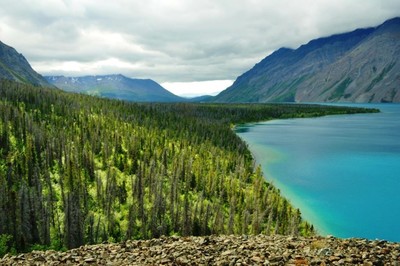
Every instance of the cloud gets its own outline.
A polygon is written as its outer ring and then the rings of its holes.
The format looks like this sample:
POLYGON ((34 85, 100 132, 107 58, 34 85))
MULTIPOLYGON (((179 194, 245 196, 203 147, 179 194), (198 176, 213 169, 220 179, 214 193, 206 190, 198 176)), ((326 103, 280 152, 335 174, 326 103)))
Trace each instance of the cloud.
POLYGON ((159 82, 187 82, 213 80, 233 80, 270 53, 282 46, 296 48, 312 39, 358 28, 377 25, 389 18, 400 15, 400 2, 396 0, 372 0, 361 2, 354 0, 321 1, 301 0, 275 0, 271 1, 255 0, 244 1, 234 0, 206 0, 202 1, 188 0, 173 0, 169 1, 151 0, 123 0, 107 1, 85 0, 38 0, 33 3, 27 0, 2 0, 2 7, 0 11, 0 40, 12 46, 25 55, 36 70, 43 74, 53 74, 76 75, 121 73, 131 77, 144 78, 151 78, 159 82))
POLYGON ((187 97, 192 97, 204 95, 215 95, 224 89, 232 85, 233 81, 231 80, 214 80, 212 81, 207 81, 185 82, 167 82, 160 84, 165 88, 169 90, 173 93, 180 96, 187 97))

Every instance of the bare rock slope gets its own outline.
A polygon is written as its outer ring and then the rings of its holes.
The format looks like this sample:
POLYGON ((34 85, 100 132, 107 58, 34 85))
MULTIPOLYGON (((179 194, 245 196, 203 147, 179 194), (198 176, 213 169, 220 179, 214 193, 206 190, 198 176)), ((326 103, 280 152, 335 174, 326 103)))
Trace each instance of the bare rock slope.
POLYGON ((5 44, 0 41, 0 79, 4 79, 11 80, 23 83, 42 86, 49 87, 54 87, 49 83, 39 74, 34 70, 32 68, 29 63, 23 55, 17 52, 14 48, 9 46, 5 44))
POLYGON ((212 99, 217 102, 400 102, 400 18, 394 18, 376 27, 357 30, 350 32, 313 40, 297 49, 282 48, 268 56, 257 64, 253 68, 237 78, 233 85, 212 99))

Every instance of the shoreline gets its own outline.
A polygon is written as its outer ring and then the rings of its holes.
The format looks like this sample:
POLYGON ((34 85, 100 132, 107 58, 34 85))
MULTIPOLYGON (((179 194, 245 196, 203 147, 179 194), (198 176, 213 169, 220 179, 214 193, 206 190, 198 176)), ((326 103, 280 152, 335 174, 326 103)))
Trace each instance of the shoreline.
MULTIPOLYGON (((253 147, 257 143, 251 143, 242 139, 247 145, 253 157, 255 164, 261 166, 262 172, 265 180, 279 190, 282 197, 286 198, 291 205, 295 208, 300 210, 302 219, 312 225, 315 229, 317 234, 321 236, 334 235, 334 233, 324 224, 316 213, 311 210, 297 194, 291 189, 287 186, 280 182, 276 175, 272 174, 270 170, 270 166, 275 162, 280 161, 284 161, 284 157, 285 155, 281 152, 270 147, 269 147, 261 152, 253 147), (265 164, 261 158, 267 158, 265 164)), ((240 127, 247 127, 244 125, 240 125, 240 127)), ((264 122, 269 122, 274 120, 266 121, 264 122)))
MULTIPOLYGON (((385 214, 389 222, 386 227, 374 226, 381 223, 379 219, 372 215, 363 216, 370 209, 365 206, 373 199, 362 201, 366 204, 357 205, 351 201, 347 205, 345 200, 364 195, 371 195, 371 188, 384 189, 376 183, 374 178, 363 172, 353 177, 355 182, 361 182, 357 188, 351 186, 347 189, 339 189, 340 185, 339 180, 346 182, 346 175, 341 175, 342 171, 353 172, 345 166, 342 170, 333 169, 339 179, 331 179, 330 171, 319 173, 320 178, 316 181, 314 169, 310 168, 311 162, 318 162, 327 155, 335 161, 333 153, 320 155, 314 152, 308 153, 308 143, 313 144, 315 137, 305 138, 304 145, 296 146, 297 136, 291 133, 285 134, 285 128, 280 126, 286 124, 284 119, 273 119, 267 121, 238 125, 243 128, 235 133, 246 143, 252 155, 256 166, 260 164, 265 180, 281 191, 282 196, 288 200, 293 207, 299 209, 304 220, 313 225, 319 235, 334 235, 341 238, 352 237, 366 238, 370 240, 377 239, 385 239, 391 241, 398 241, 398 233, 382 228, 392 228, 395 220, 400 213, 399 211, 389 212, 389 208, 379 209, 379 213, 385 214), (273 128, 272 134, 267 136, 266 132, 252 128, 257 125, 261 126, 271 122, 279 124, 273 128), (338 196, 339 201, 326 201, 334 191, 344 196, 338 196), (357 194, 346 194, 351 189, 356 189, 357 194), (278 145, 283 139, 284 145, 281 150, 278 145), (364 223, 360 217, 364 217, 369 221, 364 223), (286 159, 290 165, 285 168, 286 159), (296 178, 296 169, 300 175, 296 178), (307 157, 302 157, 305 151, 307 157), (334 184, 330 180, 336 180, 334 184), (303 164, 303 160, 308 160, 303 164), (278 171, 282 171, 280 176, 278 171)), ((375 122, 383 128, 399 113, 398 105, 380 105, 372 104, 367 106, 382 109, 379 116, 366 116, 362 114, 347 116, 345 129, 352 128, 348 121, 362 126, 375 122)), ((373 158, 372 152, 379 152, 379 149, 374 149, 361 157, 355 157, 362 163, 373 158)), ((328 145, 316 143, 319 150, 332 151, 332 145, 338 145, 328 139, 328 145)), ((385 187, 386 191, 394 195, 392 178, 384 181, 392 185, 385 187)), ((390 144, 381 137, 378 142, 374 142, 376 147, 390 144)), ((352 160, 348 160, 346 156, 340 155, 339 163, 352 162, 351 164, 356 165, 352 160)), ((327 119, 334 119, 336 123, 340 123, 336 116, 326 116, 327 119)), ((329 160, 323 160, 320 169, 324 169, 324 165, 328 165, 329 160)), ((384 174, 372 169, 367 173, 371 173, 384 174)), ((310 122, 300 123, 306 129, 310 122)), ((369 213, 376 213, 374 206, 369 213)), ((312 128, 301 132, 307 134, 312 128)), ((399 170, 398 166, 388 169, 399 170)), ((352 139, 354 135, 350 134, 348 140, 352 139)), ((328 129, 330 136, 334 132, 328 129)), ((325 123, 319 123, 316 125, 325 125, 325 123)), ((394 174, 387 174, 388 178, 394 174)), ((377 135, 373 132, 375 140, 377 135)), ((381 204, 385 201, 379 200, 381 204)), ((398 199, 398 195, 393 198, 398 199)))

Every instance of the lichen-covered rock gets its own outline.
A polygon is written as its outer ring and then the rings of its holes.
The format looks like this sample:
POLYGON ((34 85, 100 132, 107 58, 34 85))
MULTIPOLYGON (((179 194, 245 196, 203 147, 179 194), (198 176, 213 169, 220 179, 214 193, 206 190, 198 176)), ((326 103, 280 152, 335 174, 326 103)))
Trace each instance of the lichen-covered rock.
POLYGON ((393 243, 385 241, 371 241, 364 239, 340 239, 332 237, 312 237, 308 238, 296 237, 256 235, 258 236, 217 236, 195 237, 162 237, 157 239, 136 241, 127 241, 122 243, 85 246, 64 252, 48 251, 39 251, 13 256, 7 255, 0 259, 0 265, 387 265, 400 266, 400 243, 393 243))

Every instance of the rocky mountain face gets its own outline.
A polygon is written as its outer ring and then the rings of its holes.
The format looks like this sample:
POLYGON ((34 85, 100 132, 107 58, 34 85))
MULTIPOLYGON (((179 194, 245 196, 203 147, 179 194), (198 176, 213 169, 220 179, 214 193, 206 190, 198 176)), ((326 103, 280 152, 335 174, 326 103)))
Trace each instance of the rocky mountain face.
POLYGON ((24 56, 16 51, 15 49, 7 45, 0 41, 0 79, 6 79, 28 84, 38 85, 52 87, 41 75, 34 71, 24 56))
POLYGON ((172 102, 183 101, 183 99, 171 93, 154 81, 149 79, 134 79, 128 78, 122 75, 103 75, 99 76, 68 77, 62 76, 46 76, 47 81, 59 88, 66 91, 80 93, 109 98, 140 102, 172 102))
POLYGON ((400 102, 400 18, 394 18, 377 27, 357 30, 351 32, 313 40, 297 49, 281 48, 270 55, 257 64, 253 68, 237 78, 233 85, 215 97, 214 101, 221 102, 400 102))

